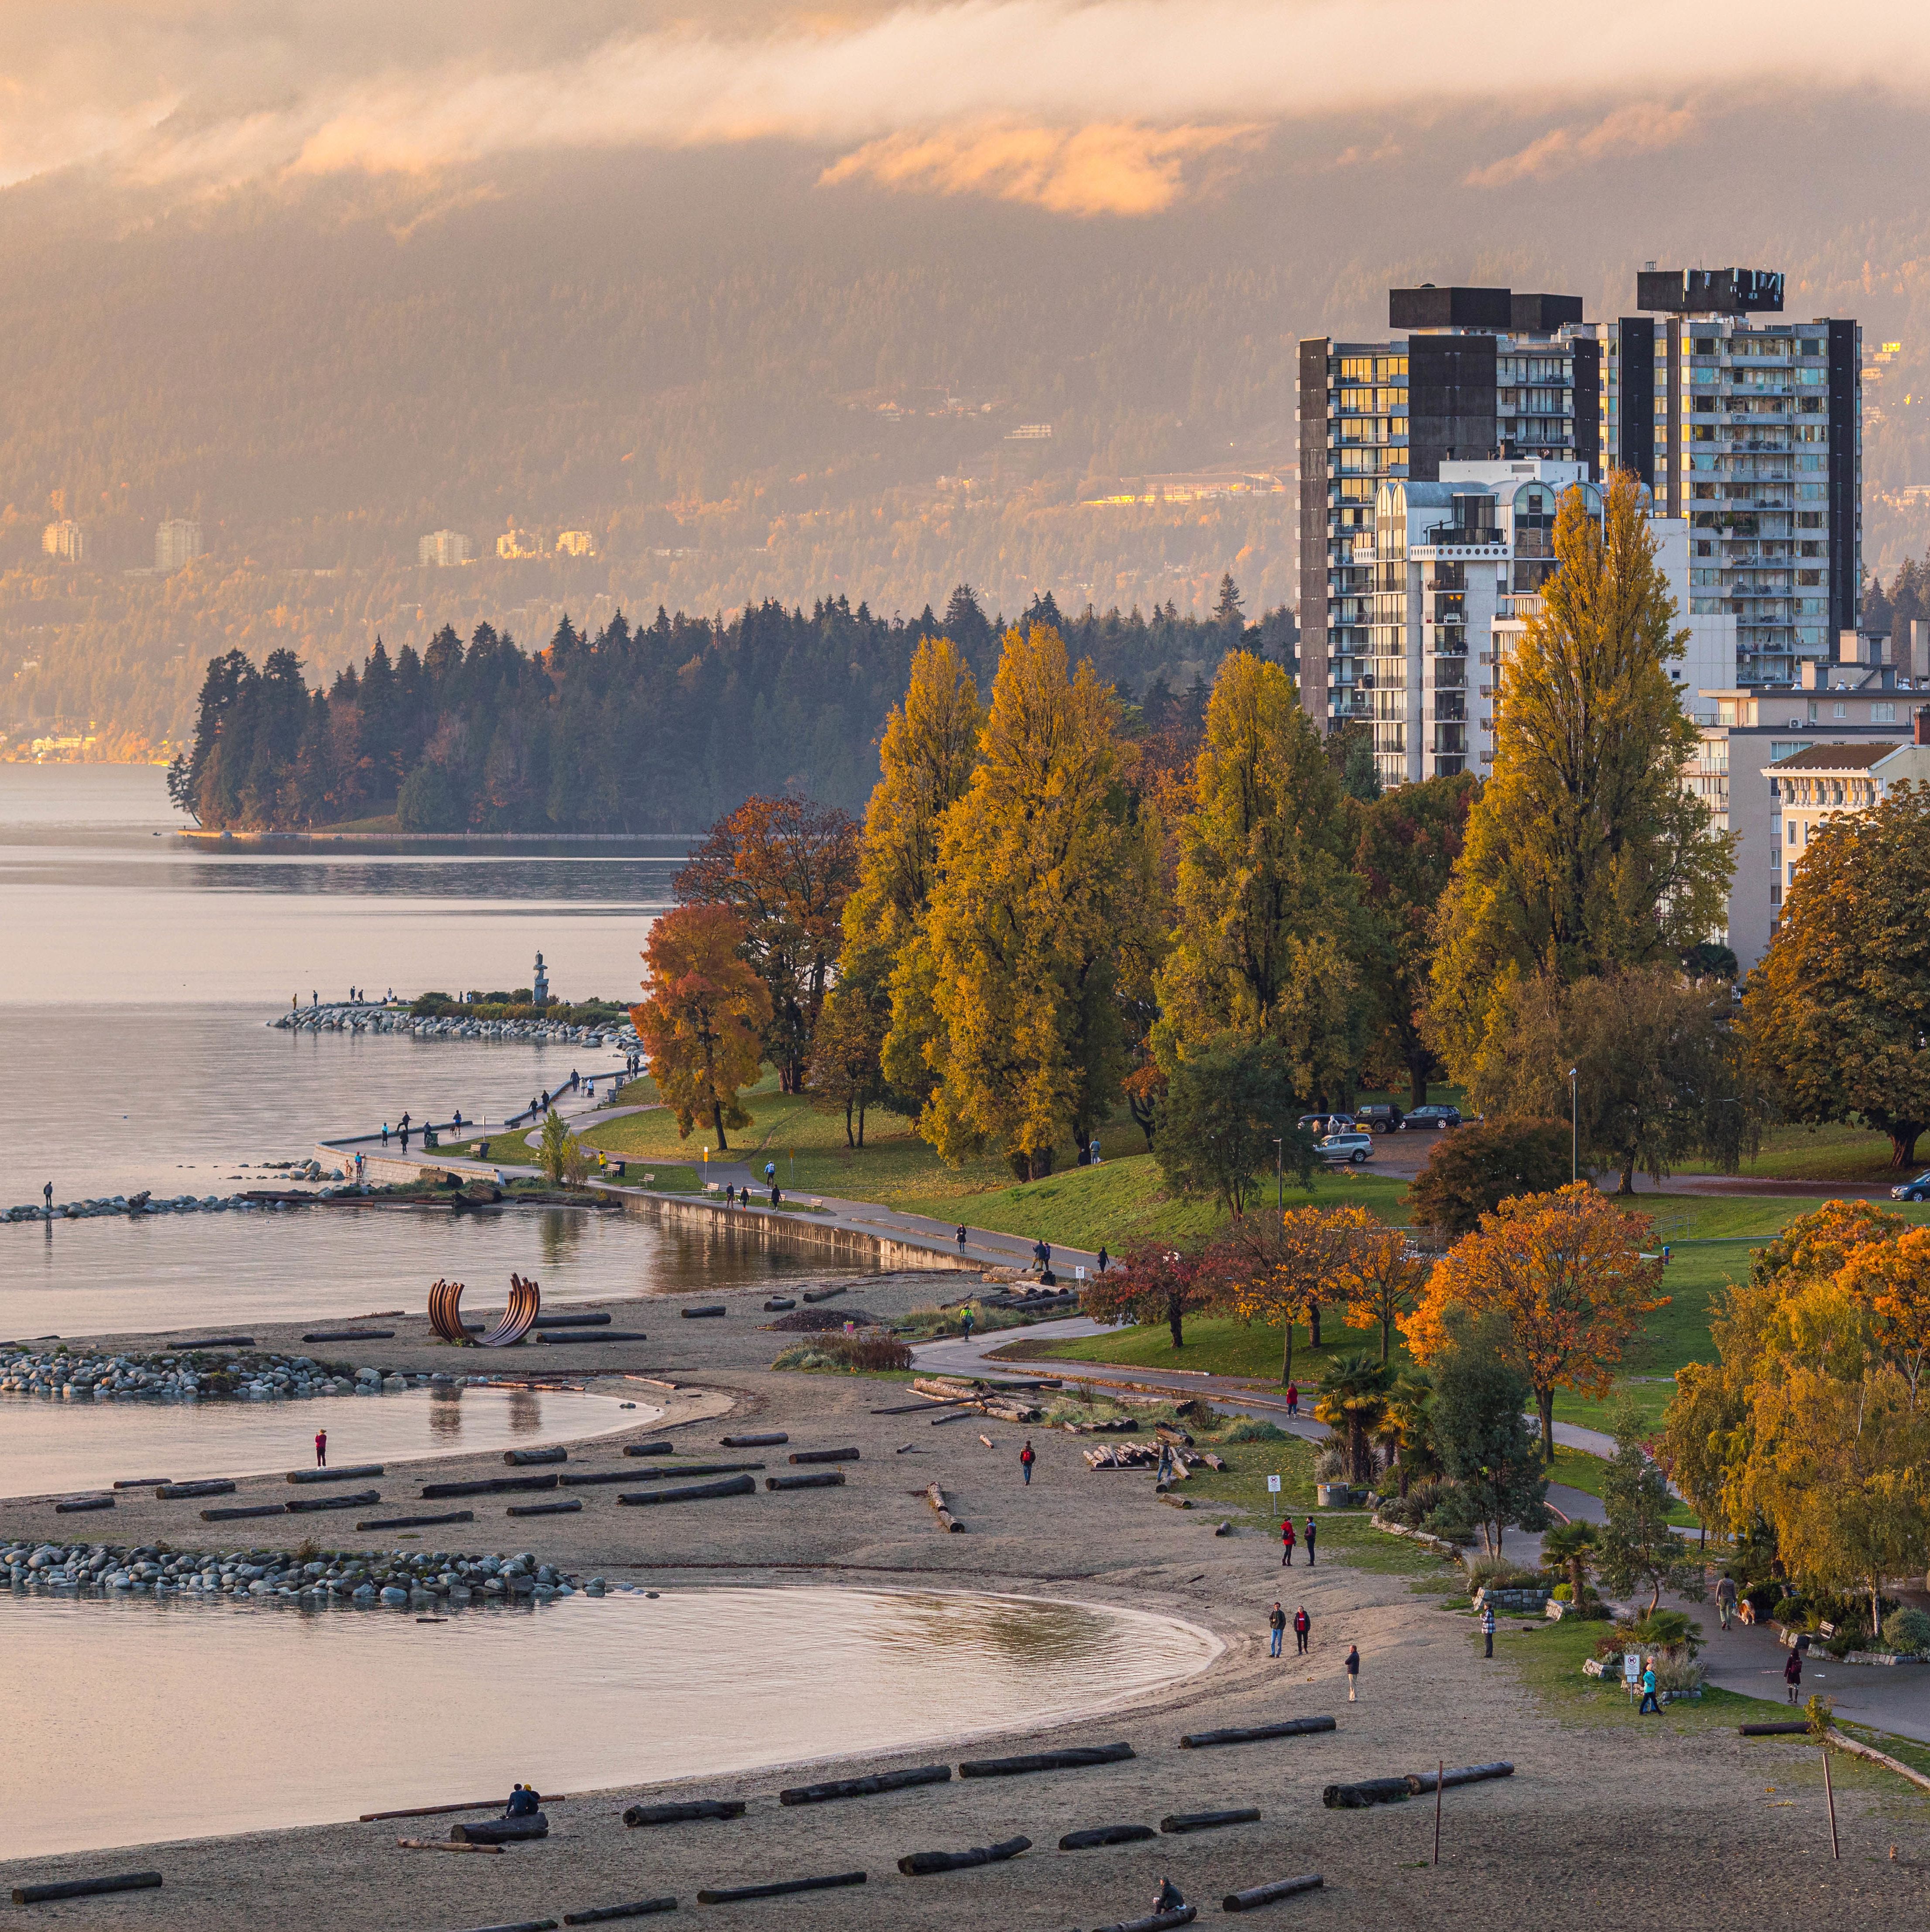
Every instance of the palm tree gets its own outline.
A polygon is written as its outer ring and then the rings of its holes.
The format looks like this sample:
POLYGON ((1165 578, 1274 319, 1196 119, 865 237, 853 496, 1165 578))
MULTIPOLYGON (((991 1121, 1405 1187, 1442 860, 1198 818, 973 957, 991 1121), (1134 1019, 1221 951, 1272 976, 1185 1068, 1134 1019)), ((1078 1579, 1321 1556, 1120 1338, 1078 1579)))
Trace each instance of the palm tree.
POLYGON ((1388 1392, 1385 1411, 1372 1432, 1376 1443, 1388 1452, 1390 1471, 1396 1476, 1399 1495, 1405 1498, 1413 1477, 1436 1474, 1439 1463, 1433 1443, 1430 1406, 1433 1390, 1432 1378, 1425 1370, 1411 1366, 1400 1372, 1388 1392))
POLYGON ((1322 1382, 1313 1414, 1333 1430, 1346 1430, 1351 1480, 1364 1484, 1372 1474, 1367 1438, 1385 1414, 1393 1372, 1361 1352, 1337 1358, 1330 1365, 1322 1382))
POLYGON ((1553 1526, 1544 1534, 1542 1547, 1544 1564, 1562 1563, 1567 1566, 1574 1612, 1579 1616, 1583 1606, 1586 1574, 1598 1540, 1596 1525, 1585 1521, 1576 1520, 1553 1526))

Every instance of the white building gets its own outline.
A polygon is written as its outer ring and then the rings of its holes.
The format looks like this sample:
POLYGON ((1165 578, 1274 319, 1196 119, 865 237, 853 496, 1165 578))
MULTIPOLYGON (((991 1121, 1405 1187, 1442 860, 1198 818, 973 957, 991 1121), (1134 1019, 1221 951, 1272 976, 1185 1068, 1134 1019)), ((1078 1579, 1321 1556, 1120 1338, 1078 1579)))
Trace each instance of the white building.
POLYGON ((162 574, 171 574, 203 554, 203 528, 198 522, 187 519, 169 518, 163 520, 157 528, 155 539, 155 569, 162 574))
POLYGON ((84 535, 80 524, 71 519, 62 519, 47 525, 43 535, 43 552, 62 562, 78 562, 83 560, 85 548, 84 535))
MULTIPOLYGON (((1362 674, 1381 782, 1386 787, 1471 770, 1485 777, 1492 770, 1499 674, 1541 604, 1541 589, 1557 568, 1552 542, 1560 496, 1577 488, 1598 517, 1602 494, 1581 461, 1535 458, 1482 461, 1442 460, 1436 482, 1383 482, 1376 496, 1373 539, 1354 551, 1372 571, 1369 655, 1362 674)), ((1670 666, 1686 709, 1697 708, 1696 693, 1734 664, 1735 622, 1730 616, 1689 617, 1685 656, 1670 666)), ((1681 612, 1688 606, 1690 528, 1681 518, 1653 519, 1658 560, 1681 612)))
POLYGON ((422 536, 419 541, 419 566, 447 567, 465 564, 470 561, 470 539, 459 533, 445 530, 422 536))

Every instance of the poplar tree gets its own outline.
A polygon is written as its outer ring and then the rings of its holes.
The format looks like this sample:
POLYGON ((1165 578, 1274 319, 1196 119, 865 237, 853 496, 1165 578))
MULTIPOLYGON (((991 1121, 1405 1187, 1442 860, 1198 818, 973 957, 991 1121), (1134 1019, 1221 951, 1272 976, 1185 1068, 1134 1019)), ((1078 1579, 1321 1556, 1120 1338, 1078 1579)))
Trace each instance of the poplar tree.
POLYGON ((1132 752, 1119 734, 1120 704, 1085 661, 1072 672, 1058 632, 1037 623, 1007 634, 983 740, 983 756, 964 796, 946 812, 927 917, 930 1004, 937 1025, 923 1050, 935 1084, 920 1118, 920 1132, 953 1162, 989 1144, 997 1146, 1022 1179, 1050 1172, 1055 1147, 1067 1132, 1080 1149, 1118 1103, 1126 1054, 1121 998, 1148 974, 1156 936, 1155 828, 1136 812, 1127 784, 1132 752))
POLYGON ((1724 924, 1731 842, 1712 829, 1706 807, 1682 783, 1700 742, 1696 727, 1681 709, 1667 668, 1686 640, 1656 556, 1640 484, 1630 472, 1617 471, 1609 484, 1599 524, 1576 489, 1562 499, 1553 543, 1560 563, 1514 658, 1499 674, 1494 773, 1472 808, 1463 853, 1442 902, 1429 1017, 1434 1040, 1455 1078, 1469 1077, 1487 1048, 1497 1000, 1513 980, 1545 973, 1562 982, 1676 957, 1724 924))

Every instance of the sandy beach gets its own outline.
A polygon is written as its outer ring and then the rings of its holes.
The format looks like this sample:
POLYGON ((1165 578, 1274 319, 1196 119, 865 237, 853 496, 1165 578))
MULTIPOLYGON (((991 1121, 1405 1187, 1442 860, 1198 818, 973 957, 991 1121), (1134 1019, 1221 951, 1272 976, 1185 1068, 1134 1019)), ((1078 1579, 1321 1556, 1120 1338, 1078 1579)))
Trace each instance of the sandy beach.
MULTIPOLYGON (((785 1808, 776 1794, 800 1777, 778 1770, 572 1795, 552 1808, 548 1840, 487 1857, 399 1850, 399 1833, 441 1834, 434 1820, 335 1826, 16 1862, 0 1869, 4 1886, 110 1871, 159 1869, 161 1889, 18 1909, 23 1922, 219 1932, 500 1927, 674 1894, 679 1918, 815 1928, 1094 1927, 1143 1915, 1163 1874, 1210 1918, 1227 1891, 1319 1871, 1325 1888, 1265 1908, 1271 1921, 1319 1926, 1435 1926, 1443 1913, 1643 1927, 1708 1915, 1769 1926, 1861 1927, 1930 1904, 1922 1798, 1902 1786, 1838 1774, 1841 1861, 1832 1862, 1814 1752, 1784 1741, 1747 1744, 1718 1727, 1568 1722, 1520 1682, 1510 1660, 1538 1639, 1504 1628, 1496 1662, 1484 1664, 1469 1624, 1399 1574, 1324 1559, 1287 1575, 1262 1525, 1217 1537, 1214 1512, 1161 1507, 1146 1474, 1088 1472, 1076 1437, 1035 1429, 1036 1478, 1022 1486, 1013 1425, 872 1413, 914 1396, 902 1382, 768 1370, 784 1339, 764 1330, 760 1296, 734 1296, 723 1319, 683 1320, 684 1298, 610 1304, 617 1327, 645 1328, 647 1341, 465 1356, 464 1370, 568 1371, 609 1392, 625 1373, 675 1385, 635 1389, 665 1412, 645 1428, 571 1450, 572 1470, 620 1467, 626 1439, 667 1434, 684 1457, 717 1454, 722 1434, 783 1429, 790 1443, 761 1454, 776 1472, 797 1450, 854 1446, 844 1486, 635 1510, 592 1487, 579 1515, 507 1522, 492 1497, 452 1537, 468 1550, 528 1550, 570 1571, 651 1587, 829 1586, 1009 1592, 1154 1611, 1211 1631, 1225 1647, 1208 1667, 1127 1709, 1042 1730, 812 1766, 813 1779, 1070 1744, 1130 1742, 1130 1761, 1022 1777, 948 1782, 830 1804, 785 1808), (1432 1768, 1509 1759, 1514 1778, 1448 1794, 1440 1867, 1432 1867, 1430 1801, 1352 1813, 1322 1808, 1327 1783, 1432 1768), (1066 1832, 1238 1806, 1259 1808, 1258 1822, 1104 1849, 1060 1852, 1066 1832), (1338 1718, 1335 1732, 1212 1750, 1181 1750, 1183 1733, 1322 1712, 1338 1718), (694 1796, 744 1799, 740 1819, 631 1830, 620 1814, 632 1802, 694 1796), (704 1908, 698 1890, 863 1869, 863 1887, 704 1908), (1007 1862, 934 1876, 902 1876, 904 1854, 985 1845, 1022 1833, 1033 1849, 1007 1862), (1286 1584, 1314 1619, 1310 1656, 1266 1656, 1265 1611, 1286 1584), (935 1480, 966 1530, 942 1534, 922 1493, 935 1480), (1363 1656, 1361 1701, 1349 1704, 1341 1661, 1350 1642, 1363 1656)), ((0 1534, 198 1546, 296 1538, 311 1525, 203 1525, 196 1504, 125 1495, 111 1516, 55 1518, 50 1503, 0 1504, 0 1534)), ((334 1352, 403 1370, 457 1366, 418 1318, 405 1318, 394 1341, 334 1352)), ((501 1460, 473 1456, 394 1466, 381 1483, 385 1511, 416 1498, 419 1481, 502 1472, 501 1460)), ((853 1288, 844 1301, 887 1314, 931 1299, 931 1284, 889 1280, 853 1288)), ((354 1460, 353 1401, 313 1403, 342 1461, 354 1460)), ((328 1547, 395 1546, 338 1518, 314 1532, 328 1547)), ((542 1701, 536 1674, 500 1687, 506 1712, 542 1701)), ((226 1502, 285 1497, 284 1484, 257 1478, 226 1502)), ((300 1348, 298 1329, 262 1328, 261 1346, 300 1348)))

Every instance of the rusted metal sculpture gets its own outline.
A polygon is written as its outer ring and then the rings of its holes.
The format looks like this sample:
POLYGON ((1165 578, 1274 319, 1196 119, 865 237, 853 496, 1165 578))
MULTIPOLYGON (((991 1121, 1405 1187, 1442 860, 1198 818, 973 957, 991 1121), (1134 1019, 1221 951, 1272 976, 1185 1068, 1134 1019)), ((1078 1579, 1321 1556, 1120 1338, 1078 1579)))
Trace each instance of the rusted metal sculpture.
POLYGON ((437 1336, 454 1346, 499 1348, 520 1342, 533 1325, 540 1309, 540 1291, 538 1282, 512 1274, 509 1304, 495 1328, 479 1335, 470 1333, 464 1325, 460 1304, 465 1284, 440 1279, 432 1284, 429 1294, 428 1316, 437 1336))

